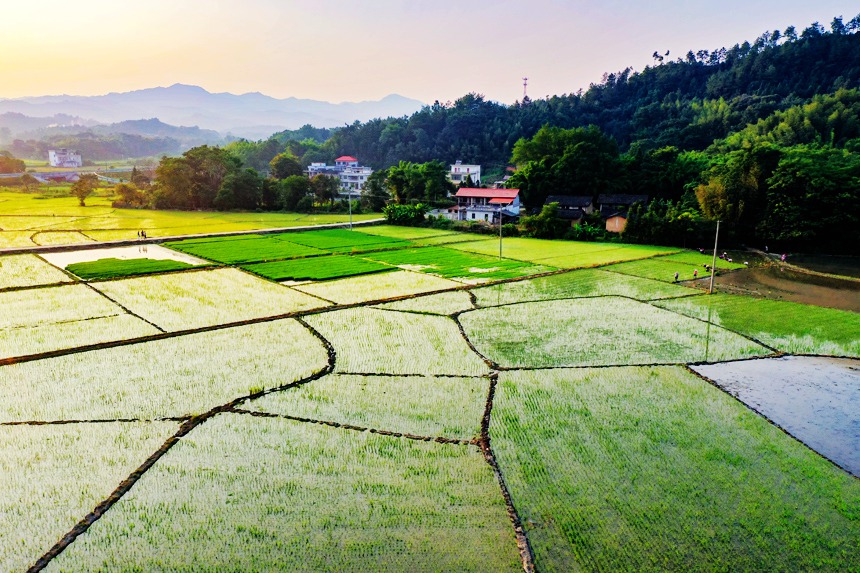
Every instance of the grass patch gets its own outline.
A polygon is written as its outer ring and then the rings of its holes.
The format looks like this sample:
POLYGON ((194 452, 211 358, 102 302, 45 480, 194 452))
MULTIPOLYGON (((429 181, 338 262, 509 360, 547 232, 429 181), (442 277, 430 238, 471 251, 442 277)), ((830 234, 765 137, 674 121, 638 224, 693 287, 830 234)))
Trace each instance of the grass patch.
POLYGON ((254 264, 241 266, 246 270, 275 281, 291 280, 295 281, 312 280, 324 280, 394 270, 391 266, 384 265, 364 259, 347 255, 332 255, 293 260, 254 264))
POLYGON ((195 266, 188 263, 172 260, 138 259, 127 259, 108 258, 95 261, 69 264, 66 268, 68 271, 85 280, 105 279, 149 274, 193 268, 195 266))
POLYGON ((485 355, 503 366, 516 367, 542 367, 674 363, 727 360, 767 354, 765 348, 726 330, 642 303, 616 297, 527 303, 476 310, 461 314, 460 320, 473 344, 485 355))
POLYGON ((536 556, 536 569, 547 572, 588 571, 646 572, 671 571, 849 571, 856 569, 857 541, 860 536, 860 482, 807 449, 722 392, 681 369, 668 367, 501 373, 490 429, 496 455, 536 556))
POLYGON ((207 422, 177 444, 100 520, 53 562, 57 570, 113 570, 326 571, 485 571, 514 572, 522 570, 511 526, 492 471, 477 448, 422 442, 337 429, 279 419, 262 419, 238 415, 223 415, 207 422))
POLYGON ((625 296, 644 301, 688 295, 698 292, 689 288, 631 276, 626 276, 595 269, 585 269, 576 271, 521 281, 477 288, 473 291, 480 306, 495 306, 521 302, 610 295, 625 296))
POLYGON ((334 374, 288 391, 269 394, 247 405, 248 409, 320 420, 325 420, 371 428, 423 435, 470 440, 478 435, 487 393, 488 380, 479 378, 459 378, 356 376, 334 374))
POLYGON ((421 240, 433 237, 440 237, 458 234, 454 231, 417 227, 413 227, 386 225, 375 225, 371 226, 361 227, 360 231, 365 234, 404 240, 421 240))
POLYGON ((661 307, 704 320, 753 337, 784 352, 796 353, 825 354, 843 356, 860 357, 860 315, 852 312, 785 301, 779 301, 726 294, 717 294, 683 299, 662 301, 658 303, 661 307))
POLYGON ((469 281, 511 278, 553 270, 553 267, 540 266, 507 259, 501 259, 483 255, 468 253, 442 247, 423 247, 421 248, 387 251, 364 255, 365 258, 417 271, 454 279, 464 279, 469 281))

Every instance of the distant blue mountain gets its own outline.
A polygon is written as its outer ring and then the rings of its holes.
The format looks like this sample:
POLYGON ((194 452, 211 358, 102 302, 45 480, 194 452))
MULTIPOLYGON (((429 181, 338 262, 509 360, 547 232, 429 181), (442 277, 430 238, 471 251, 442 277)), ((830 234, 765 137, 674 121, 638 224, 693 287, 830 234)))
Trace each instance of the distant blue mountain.
POLYGON ((296 129, 307 124, 317 127, 334 127, 379 117, 383 118, 410 115, 422 107, 422 102, 397 95, 390 95, 378 101, 348 102, 337 104, 322 101, 294 98, 278 99, 258 93, 237 95, 228 93, 211 93, 198 86, 176 84, 169 87, 158 87, 122 93, 111 93, 99 96, 79 96, 61 95, 0 99, 0 114, 11 112, 33 117, 71 116, 85 119, 79 123, 115 123, 146 118, 155 118, 169 125, 196 126, 205 130, 215 130, 222 134, 255 139, 265 138, 273 133, 287 129, 296 129))

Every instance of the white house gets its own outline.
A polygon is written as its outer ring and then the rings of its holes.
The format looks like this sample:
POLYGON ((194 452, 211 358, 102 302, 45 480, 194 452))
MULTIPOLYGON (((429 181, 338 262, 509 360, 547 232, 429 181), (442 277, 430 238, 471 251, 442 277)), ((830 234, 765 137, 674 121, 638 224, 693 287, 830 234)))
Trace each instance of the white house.
POLYGON ((48 151, 48 157, 50 166, 55 167, 59 167, 78 168, 83 166, 82 156, 76 151, 71 151, 62 147, 62 149, 48 151))
POLYGON ((519 189, 500 189, 460 188, 454 196, 457 201, 457 205, 450 208, 442 215, 450 219, 462 221, 484 221, 490 223, 498 223, 499 216, 511 218, 519 216, 521 205, 519 194, 519 189))
POLYGON ((373 172, 372 168, 360 165, 357 159, 351 156, 341 156, 335 160, 334 166, 319 162, 311 163, 308 167, 308 176, 311 177, 321 174, 336 177, 340 180, 340 189, 343 191, 361 191, 365 186, 368 178, 373 172))
POLYGON ((458 160, 452 166, 451 164, 448 179, 456 185, 458 185, 466 181, 468 176, 471 176, 472 183, 475 185, 480 185, 481 181, 481 165, 476 165, 462 164, 462 162, 458 160))

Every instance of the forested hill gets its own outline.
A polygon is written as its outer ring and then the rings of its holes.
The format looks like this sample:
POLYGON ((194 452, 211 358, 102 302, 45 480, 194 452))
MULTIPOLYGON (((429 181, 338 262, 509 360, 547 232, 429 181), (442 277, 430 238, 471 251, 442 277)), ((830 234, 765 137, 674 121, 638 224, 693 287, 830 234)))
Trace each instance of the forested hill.
POLYGON ((809 102, 816 94, 832 94, 840 88, 860 88, 860 15, 847 22, 835 17, 828 29, 816 23, 800 31, 791 26, 784 31, 764 32, 758 39, 725 49, 691 51, 676 60, 654 52, 655 64, 638 73, 629 69, 604 76, 603 81, 583 92, 521 102, 508 106, 487 101, 479 94, 470 94, 448 104, 434 103, 409 117, 356 123, 337 131, 327 145, 332 155, 348 153, 377 168, 386 167, 402 161, 424 162, 435 159, 450 161, 457 159, 486 166, 485 170, 499 172, 510 160, 513 144, 522 137, 531 137, 544 124, 566 128, 593 125, 615 138, 622 151, 637 146, 646 150, 671 145, 683 150, 699 150, 778 111, 809 102))

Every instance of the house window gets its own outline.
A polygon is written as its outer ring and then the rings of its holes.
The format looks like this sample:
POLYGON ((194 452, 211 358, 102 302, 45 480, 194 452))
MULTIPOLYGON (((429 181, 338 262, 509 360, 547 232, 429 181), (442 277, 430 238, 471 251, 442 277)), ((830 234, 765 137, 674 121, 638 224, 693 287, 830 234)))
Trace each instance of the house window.
POLYGON ((475 213, 472 213, 471 216, 472 219, 475 219, 475 213))
POLYGON ((488 214, 484 214, 484 220, 487 221, 488 219, 488 214))

